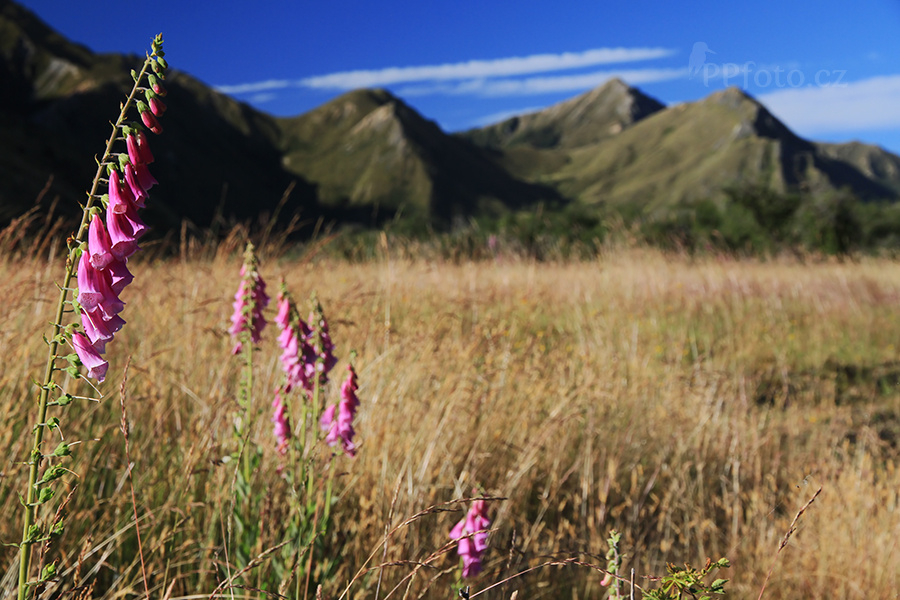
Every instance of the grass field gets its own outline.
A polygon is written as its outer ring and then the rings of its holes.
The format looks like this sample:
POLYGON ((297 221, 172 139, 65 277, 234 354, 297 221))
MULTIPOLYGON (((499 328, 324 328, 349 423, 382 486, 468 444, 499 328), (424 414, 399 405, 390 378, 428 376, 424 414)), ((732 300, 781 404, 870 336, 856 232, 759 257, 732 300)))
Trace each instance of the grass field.
MULTIPOLYGON (((322 548, 336 562, 322 589, 326 598, 336 598, 361 570, 346 597, 449 598, 458 560, 453 549, 435 558, 466 505, 445 502, 472 496, 473 485, 500 499, 489 503, 493 527, 483 575, 468 582, 472 593, 538 564, 570 557, 603 566, 609 529, 622 531, 625 573, 634 567, 637 584, 651 589, 666 565, 730 558, 728 598, 757 598, 771 566, 775 566, 763 597, 774 599, 833 598, 890 599, 900 590, 900 450, 900 263, 885 260, 833 261, 698 259, 623 249, 591 262, 537 263, 515 259, 454 263, 405 260, 383 252, 380 260, 359 264, 262 256, 261 271, 274 295, 281 275, 299 300, 316 290, 330 323, 342 370, 354 348, 362 402, 355 426, 361 446, 357 459, 336 458, 334 525, 322 548), (821 486, 822 492, 803 514, 785 549, 777 551, 795 516, 821 486)), ((44 597, 96 580, 93 598, 135 598, 144 593, 119 408, 123 396, 130 424, 130 454, 145 565, 152 598, 202 598, 243 565, 226 517, 233 498, 234 465, 222 460, 235 450, 232 429, 240 371, 226 328, 238 280, 239 252, 222 249, 217 257, 137 261, 134 281, 124 293, 126 325, 109 349, 110 369, 102 402, 77 401, 46 444, 78 440, 68 482, 78 485, 67 506, 66 530, 44 560, 58 559, 60 576, 44 597)), ((32 379, 38 377, 47 351, 42 343, 62 266, 56 261, 6 259, 0 265, 0 300, 5 308, 0 337, 1 446, 5 453, 0 484, 0 539, 10 544, 21 539, 20 495, 34 417, 32 379)), ((282 542, 290 504, 271 432, 269 402, 281 378, 275 327, 270 324, 256 353, 250 446, 262 450, 243 518, 261 525, 248 550, 253 557, 282 542)), ((482 598, 601 598, 603 573, 571 564, 539 568, 482 594, 482 598)), ((275 591, 286 576, 273 552, 225 597, 266 597, 249 586, 275 591)), ((2 549, 2 597, 15 588, 16 549, 2 549)), ((340 375, 328 391, 335 398, 340 375)))

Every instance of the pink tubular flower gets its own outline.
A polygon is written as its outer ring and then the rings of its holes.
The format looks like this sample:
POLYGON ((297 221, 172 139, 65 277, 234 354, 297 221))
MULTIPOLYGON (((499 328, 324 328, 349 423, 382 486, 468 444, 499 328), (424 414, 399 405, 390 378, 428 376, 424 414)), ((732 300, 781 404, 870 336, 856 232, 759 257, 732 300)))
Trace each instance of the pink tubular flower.
POLYGON ((143 164, 145 165, 154 162, 154 158, 150 149, 149 144, 145 135, 142 131, 139 130, 126 136, 126 145, 130 162, 136 167, 143 164))
POLYGON ((100 310, 82 312, 81 319, 85 334, 98 353, 104 353, 107 342, 112 340, 114 333, 118 332, 124 325, 125 321, 117 315, 115 315, 109 319, 105 318, 100 310))
POLYGON ((133 276, 128 269, 125 261, 114 260, 106 267, 110 277, 110 288, 118 295, 133 280, 133 276))
POLYGON ((474 500, 471 505, 467 515, 454 526, 450 533, 451 540, 458 541, 458 554, 463 558, 463 578, 473 577, 482 571, 482 554, 487 548, 488 530, 492 522, 487 518, 487 506, 485 500, 474 500))
POLYGON ((106 217, 106 224, 111 243, 111 252, 117 260, 124 261, 138 250, 137 240, 146 233, 147 228, 132 206, 125 211, 120 213, 114 210, 107 210, 106 217))
POLYGON ((146 200, 149 198, 147 190, 142 187, 133 164, 129 162, 124 166, 124 178, 126 183, 134 198, 134 205, 138 208, 144 208, 146 200))
POLYGON ((329 406, 320 418, 320 427, 326 434, 325 440, 328 445, 333 447, 340 443, 345 454, 350 457, 355 457, 357 448, 353 440, 355 433, 352 423, 360 402, 355 392, 358 388, 355 370, 351 363, 348 367, 348 376, 341 388, 341 399, 338 404, 329 406))
POLYGON ((85 311, 93 311, 99 309, 108 319, 118 314, 124 308, 124 304, 118 297, 111 287, 108 272, 96 270, 91 263, 88 252, 84 252, 81 256, 77 272, 77 278, 79 293, 77 299, 85 311))
POLYGON ((103 270, 115 259, 111 252, 111 240, 100 216, 94 213, 89 229, 88 248, 90 256, 90 261, 93 267, 98 270, 103 270))
POLYGON ((139 186, 147 192, 158 182, 150 172, 146 164, 139 163, 135 165, 135 170, 139 186))
POLYGON ((232 326, 229 331, 236 342, 231 354, 237 354, 241 352, 245 340, 243 335, 248 334, 250 340, 254 345, 261 340, 261 333, 266 324, 262 311, 270 303, 265 291, 266 286, 257 269, 257 261, 252 244, 248 244, 245 254, 245 261, 241 269, 242 280, 238 290, 235 295, 233 305, 234 310, 231 320, 232 326))
POLYGON ((109 172, 109 181, 108 192, 109 202, 108 211, 123 214, 134 206, 135 199, 131 188, 127 185, 123 186, 117 170, 114 169, 109 172))
POLYGON ((285 392, 289 392, 295 387, 299 386, 309 394, 313 394, 316 356, 313 347, 309 344, 310 332, 308 327, 299 316, 295 304, 286 290, 282 281, 282 288, 278 296, 278 313, 275 319, 281 330, 278 340, 279 345, 283 351, 280 357, 282 368, 286 376, 285 392))
POLYGON ((100 382, 104 381, 108 368, 108 362, 104 360, 96 348, 83 334, 75 333, 72 337, 72 344, 78 356, 82 363, 88 370, 88 376, 93 378, 100 382))
POLYGON ((274 411, 272 418, 273 426, 273 434, 278 443, 277 450, 282 455, 286 454, 289 440, 291 436, 290 427, 287 418, 285 405, 280 395, 281 389, 277 389, 272 404, 274 411))

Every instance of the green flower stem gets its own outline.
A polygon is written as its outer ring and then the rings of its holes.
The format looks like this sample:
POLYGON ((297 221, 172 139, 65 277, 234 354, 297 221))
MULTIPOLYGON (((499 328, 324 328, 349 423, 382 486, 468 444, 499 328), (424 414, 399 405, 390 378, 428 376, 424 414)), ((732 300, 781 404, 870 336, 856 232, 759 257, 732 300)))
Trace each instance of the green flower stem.
POLYGON ((121 109, 101 159, 83 210, 82 220, 76 236, 69 244, 69 252, 66 263, 66 269, 49 340, 48 356, 39 399, 37 425, 34 429, 33 446, 29 456, 29 476, 24 505, 23 534, 20 550, 18 600, 25 600, 27 595, 31 550, 29 539, 29 533, 35 522, 37 491, 36 485, 43 456, 41 452, 51 386, 59 344, 59 338, 71 281, 76 269, 77 253, 89 224, 90 210, 94 204, 96 195, 105 166, 111 154, 120 129, 139 90, 139 85, 154 59, 149 55, 144 63, 132 89, 121 109))

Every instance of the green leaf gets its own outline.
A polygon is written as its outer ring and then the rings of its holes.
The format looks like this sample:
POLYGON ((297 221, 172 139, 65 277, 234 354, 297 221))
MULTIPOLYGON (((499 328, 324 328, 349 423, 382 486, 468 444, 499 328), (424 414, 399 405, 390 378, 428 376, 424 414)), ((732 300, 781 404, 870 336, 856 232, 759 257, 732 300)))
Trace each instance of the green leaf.
POLYGON ((40 580, 41 582, 45 582, 55 577, 57 572, 57 569, 55 563, 53 563, 45 566, 42 572, 40 580))

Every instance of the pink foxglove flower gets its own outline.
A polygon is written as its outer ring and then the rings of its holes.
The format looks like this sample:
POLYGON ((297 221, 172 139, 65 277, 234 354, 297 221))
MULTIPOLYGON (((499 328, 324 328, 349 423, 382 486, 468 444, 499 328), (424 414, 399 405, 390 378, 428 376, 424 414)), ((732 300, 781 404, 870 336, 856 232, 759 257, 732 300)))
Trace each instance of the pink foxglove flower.
POLYGON ((149 171, 148 165, 139 163, 135 165, 135 170, 139 186, 146 191, 149 191, 152 187, 158 183, 158 182, 149 171))
POLYGON ((320 426, 326 433, 325 441, 328 445, 333 447, 339 444, 346 455, 352 458, 356 455, 357 447, 353 440, 355 433, 352 423, 359 404, 359 400, 356 394, 358 387, 356 374, 353 366, 349 364, 348 369, 349 373, 341 388, 341 399, 338 404, 329 406, 322 415, 320 419, 320 426))
POLYGON ((142 187, 133 164, 129 162, 124 166, 124 178, 126 183, 134 198, 134 205, 138 208, 145 208, 145 203, 149 196, 146 189, 142 187))
POLYGON ((114 169, 109 172, 109 181, 108 192, 109 202, 108 211, 124 214, 134 206, 135 199, 131 189, 127 184, 123 186, 117 170, 114 169))
POLYGON ((277 450, 282 455, 286 454, 291 433, 289 424, 287 418, 286 407, 281 396, 281 390, 277 388, 272 404, 274 411, 272 419, 273 425, 273 434, 278 443, 277 450))
POLYGON ((145 165, 154 162, 154 158, 150 149, 146 136, 141 130, 135 132, 126 134, 126 145, 130 162, 136 167, 139 165, 145 165))
POLYGON ((100 310, 84 311, 81 315, 81 321, 85 334, 91 343, 99 353, 105 353, 106 343, 112 340, 114 334, 124 326, 125 322, 120 316, 115 315, 107 320, 100 310))
POLYGON ((117 260, 113 260, 106 269, 110 277, 110 288, 118 295, 133 280, 133 276, 124 261, 117 260))
POLYGON ((104 381, 108 368, 108 362, 104 360, 96 348, 83 334, 75 333, 72 337, 72 343, 78 356, 82 363, 88 370, 88 376, 95 379, 99 382, 104 381))
POLYGON ((320 303, 313 297, 313 309, 309 316, 309 326, 312 331, 309 342, 313 348, 316 358, 312 373, 308 373, 308 378, 313 379, 317 372, 320 387, 328 384, 328 375, 337 362, 334 352, 334 345, 330 337, 329 328, 320 303))
POLYGON ((133 207, 129 207, 125 212, 117 212, 113 210, 107 210, 106 217, 107 230, 110 237, 112 254, 118 260, 123 261, 140 249, 136 241, 148 231, 146 226, 137 214, 133 207))
POLYGON ((311 332, 306 324, 300 317, 295 305, 282 283, 282 287, 278 297, 278 313, 275 319, 281 330, 278 340, 279 345, 283 351, 280 357, 282 368, 286 376, 285 392, 289 392, 295 387, 300 387, 310 394, 314 391, 314 378, 316 358, 315 352, 309 342, 311 332))
POLYGON ((116 259, 111 252, 111 240, 100 216, 94 213, 89 229, 88 244, 88 249, 90 256, 90 261, 93 267, 98 270, 106 269, 109 264, 116 259))
POLYGON ((231 354, 239 354, 243 347, 245 333, 249 335, 249 339, 254 345, 261 340, 261 333, 266 324, 262 311, 270 303, 265 291, 266 286, 257 269, 257 261, 252 244, 248 244, 245 254, 245 261, 241 269, 242 280, 238 290, 235 295, 233 305, 234 310, 231 320, 232 325, 229 331, 236 342, 231 354))
POLYGON ((463 561, 463 578, 473 577, 482 571, 482 556, 487 547, 488 530, 492 522, 487 517, 487 506, 485 500, 474 500, 466 516, 454 526, 450 533, 451 540, 458 541, 458 552, 463 561))
POLYGON ((124 308, 124 304, 110 286, 109 274, 105 271, 100 271, 94 268, 90 261, 88 252, 84 252, 81 256, 77 272, 77 278, 79 293, 77 298, 84 310, 91 311, 99 309, 108 318, 118 314, 124 308))

